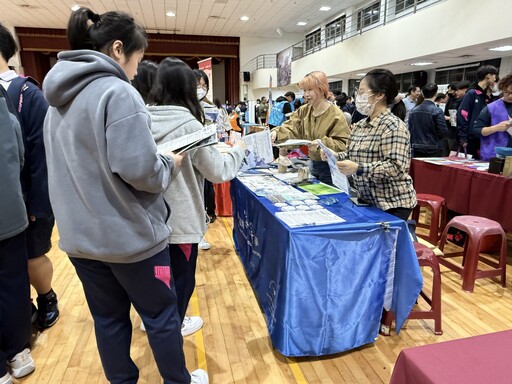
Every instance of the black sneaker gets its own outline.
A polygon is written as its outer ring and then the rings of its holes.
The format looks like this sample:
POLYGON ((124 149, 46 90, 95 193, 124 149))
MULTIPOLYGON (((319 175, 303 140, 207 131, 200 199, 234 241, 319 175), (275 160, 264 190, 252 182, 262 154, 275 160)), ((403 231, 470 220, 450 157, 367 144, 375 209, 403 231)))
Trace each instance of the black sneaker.
POLYGON ((48 328, 52 326, 56 323, 59 318, 59 314, 57 296, 53 290, 49 290, 51 291, 46 294, 37 296, 38 311, 36 325, 39 329, 43 330, 48 328))

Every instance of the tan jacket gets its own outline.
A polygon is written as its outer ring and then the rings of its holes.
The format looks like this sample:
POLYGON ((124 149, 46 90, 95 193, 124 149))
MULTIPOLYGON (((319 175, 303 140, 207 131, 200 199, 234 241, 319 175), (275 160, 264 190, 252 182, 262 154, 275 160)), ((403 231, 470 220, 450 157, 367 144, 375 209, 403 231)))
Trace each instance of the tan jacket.
MULTIPOLYGON (((289 139, 301 139, 310 140, 321 139, 323 144, 337 152, 342 152, 346 150, 346 145, 350 134, 350 130, 342 111, 336 105, 330 105, 325 112, 318 116, 313 116, 313 108, 309 105, 304 105, 294 112, 289 119, 280 126, 273 129, 276 133, 276 142, 280 142, 289 139)), ((321 160, 319 153, 314 153, 310 152, 309 156, 312 160, 319 161, 321 160)))

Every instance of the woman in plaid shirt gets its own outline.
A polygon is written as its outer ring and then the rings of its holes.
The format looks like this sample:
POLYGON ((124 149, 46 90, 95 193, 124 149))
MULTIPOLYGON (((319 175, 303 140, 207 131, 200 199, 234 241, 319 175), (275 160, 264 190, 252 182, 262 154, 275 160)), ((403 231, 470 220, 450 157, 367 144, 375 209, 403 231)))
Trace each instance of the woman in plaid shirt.
MULTIPOLYGON (((390 71, 383 69, 376 69, 367 73, 361 82, 356 97, 356 107, 359 112, 369 117, 355 124, 350 134, 347 151, 336 153, 339 160, 337 164, 339 171, 347 176, 352 174, 361 199, 381 209, 406 221, 416 202, 416 195, 409 172, 411 154, 409 134, 404 122, 397 116, 403 107, 402 100, 395 104, 395 98, 398 93, 398 87, 394 76, 390 71), (390 112, 389 105, 393 106, 390 112)), ((321 154, 324 159, 326 154, 321 154)))

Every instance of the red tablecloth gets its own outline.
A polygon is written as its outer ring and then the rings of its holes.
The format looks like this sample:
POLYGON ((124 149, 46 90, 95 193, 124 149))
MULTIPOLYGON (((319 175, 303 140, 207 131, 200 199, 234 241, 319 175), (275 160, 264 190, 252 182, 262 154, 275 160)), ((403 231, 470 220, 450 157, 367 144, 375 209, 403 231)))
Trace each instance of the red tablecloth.
POLYGON ((472 384, 512 384, 512 376, 510 368, 512 364, 512 330, 500 332, 423 346, 402 350, 395 365, 391 379, 389 384, 453 384, 457 383, 472 384))
POLYGON ((443 165, 434 164, 419 160, 413 159, 411 163, 411 175, 414 180, 414 186, 417 193, 426 193, 439 195, 445 198, 448 208, 459 213, 485 217, 500 223, 506 232, 512 232, 512 180, 502 176, 472 169, 462 165, 451 164, 443 165))
POLYGON ((232 216, 232 203, 230 193, 230 182, 226 182, 218 184, 214 184, 215 196, 216 208, 216 212, 218 216, 232 216))

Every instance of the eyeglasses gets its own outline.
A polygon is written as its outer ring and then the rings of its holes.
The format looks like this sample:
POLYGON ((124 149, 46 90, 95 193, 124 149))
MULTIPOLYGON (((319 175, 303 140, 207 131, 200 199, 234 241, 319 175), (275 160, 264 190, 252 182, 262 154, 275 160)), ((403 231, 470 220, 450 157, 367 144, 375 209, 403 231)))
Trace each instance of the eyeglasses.
POLYGON ((354 92, 354 93, 357 98, 358 94, 360 96, 364 96, 365 94, 368 98, 369 97, 374 95, 375 94, 370 91, 363 91, 359 89, 356 88, 354 92))

